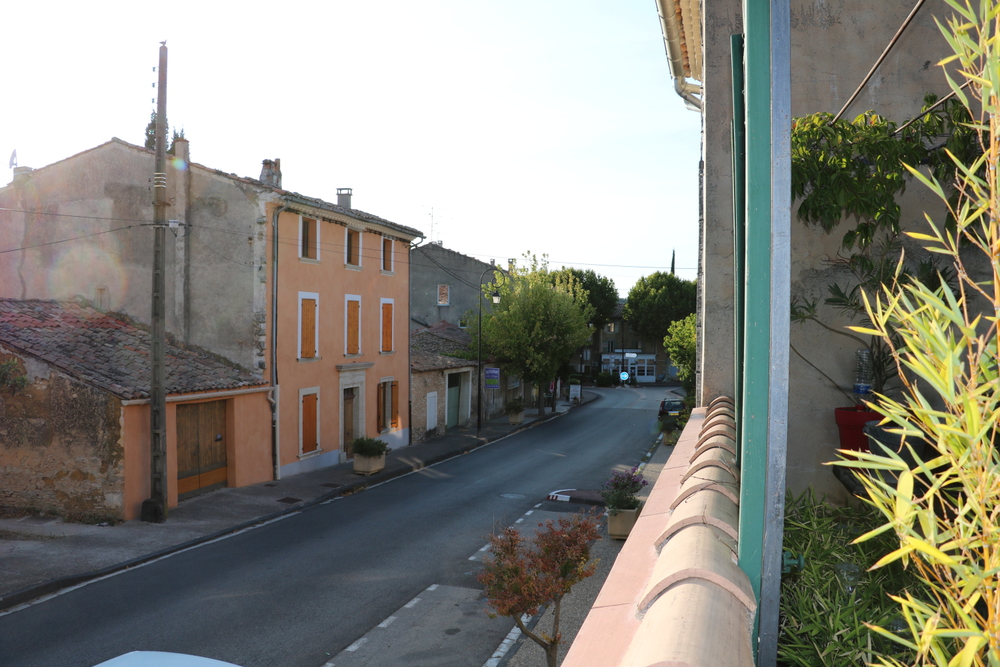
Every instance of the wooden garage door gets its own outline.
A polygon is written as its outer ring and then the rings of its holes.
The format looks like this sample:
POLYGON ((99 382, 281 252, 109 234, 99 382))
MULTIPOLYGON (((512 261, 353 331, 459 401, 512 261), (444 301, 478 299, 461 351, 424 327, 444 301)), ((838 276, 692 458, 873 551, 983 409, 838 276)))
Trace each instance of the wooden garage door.
POLYGON ((203 403, 179 405, 176 412, 177 438, 178 498, 183 499, 211 490, 227 486, 226 429, 226 401, 214 401, 203 403))

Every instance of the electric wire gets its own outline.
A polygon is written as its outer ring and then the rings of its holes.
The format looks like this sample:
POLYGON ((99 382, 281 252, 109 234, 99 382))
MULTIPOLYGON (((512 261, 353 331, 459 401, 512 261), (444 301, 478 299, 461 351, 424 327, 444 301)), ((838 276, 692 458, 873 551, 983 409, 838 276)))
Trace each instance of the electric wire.
POLYGON ((845 112, 855 100, 869 81, 875 72, 887 56, 925 1, 926 0, 917 0, 915 5, 868 73, 846 103, 836 115, 831 122, 831 124, 837 121, 845 112))

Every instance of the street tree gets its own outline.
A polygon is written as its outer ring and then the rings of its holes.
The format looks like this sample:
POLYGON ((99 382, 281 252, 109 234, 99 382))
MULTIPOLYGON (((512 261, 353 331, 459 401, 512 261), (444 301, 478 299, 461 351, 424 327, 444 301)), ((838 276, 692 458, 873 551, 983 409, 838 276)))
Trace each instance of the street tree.
POLYGON ((559 632, 561 601, 574 585, 595 573, 596 563, 590 560, 590 545, 599 537, 596 519, 590 516, 575 513, 572 518, 560 517, 557 523, 548 521, 529 544, 514 527, 509 527, 490 537, 491 554, 484 562, 484 569, 478 576, 490 606, 500 615, 512 618, 523 633, 544 649, 548 667, 556 667, 559 646, 563 638, 559 632), (534 616, 541 607, 553 604, 553 621, 551 634, 527 628, 524 618, 534 616))
POLYGON ((695 313, 687 317, 674 322, 669 326, 668 333, 664 340, 664 346, 672 362, 678 369, 678 378, 688 397, 694 397, 697 354, 697 347, 695 313))
MULTIPOLYGON (((592 333, 588 325, 592 310, 587 304, 578 302, 573 295, 573 290, 579 288, 573 279, 553 284, 543 258, 541 262, 529 256, 529 269, 514 268, 500 286, 501 300, 483 320, 482 331, 473 331, 473 350, 478 343, 478 337, 482 335, 483 349, 514 374, 529 382, 542 386, 555 379, 570 360, 574 352, 589 341, 592 333)), ((494 288, 488 284, 483 290, 491 293, 494 288)), ((540 412, 544 410, 543 402, 539 407, 540 412)))
POLYGON ((664 272, 655 272, 638 280, 629 292, 623 311, 623 316, 644 340, 661 341, 666 335, 671 324, 695 312, 696 302, 696 282, 682 279, 672 274, 664 272))
POLYGON ((606 276, 600 275, 591 269, 583 270, 571 267, 564 267, 559 270, 550 272, 555 284, 557 280, 562 280, 569 276, 573 276, 585 293, 585 300, 593 309, 591 321, 595 329, 599 330, 612 320, 618 300, 618 292, 612 279, 606 276))

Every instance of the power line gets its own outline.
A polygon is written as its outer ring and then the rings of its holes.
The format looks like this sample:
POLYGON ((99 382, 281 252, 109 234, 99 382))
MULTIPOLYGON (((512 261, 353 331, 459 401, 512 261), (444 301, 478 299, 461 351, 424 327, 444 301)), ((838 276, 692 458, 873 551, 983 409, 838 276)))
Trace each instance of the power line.
POLYGON ((12 249, 0 250, 0 254, 2 254, 53 245, 61 243, 83 239, 133 228, 140 225, 130 225, 128 226, 119 228, 75 237, 42 243, 30 246, 26 246, 12 249))

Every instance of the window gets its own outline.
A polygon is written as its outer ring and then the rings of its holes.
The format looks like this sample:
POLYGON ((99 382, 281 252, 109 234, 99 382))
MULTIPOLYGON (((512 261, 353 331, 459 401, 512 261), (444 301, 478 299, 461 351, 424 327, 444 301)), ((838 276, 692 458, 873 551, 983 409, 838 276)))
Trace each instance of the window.
POLYGON ((383 237, 382 242, 382 272, 393 272, 393 242, 391 239, 383 237))
POLYGON ((391 299, 381 299, 381 352, 391 352, 394 350, 393 345, 393 321, 394 301, 391 299))
POLYGON ((345 245, 346 259, 346 264, 354 266, 361 266, 361 232, 348 228, 346 231, 346 241, 345 245))
POLYGON ((302 359, 309 359, 318 357, 318 293, 299 292, 299 311, 298 315, 299 329, 298 336, 299 344, 297 358, 302 359))
POLYGON ((399 427, 398 401, 398 382, 390 379, 381 381, 378 385, 377 408, 377 431, 382 432, 399 427))
POLYGON ((354 295, 346 295, 345 334, 345 350, 346 354, 351 355, 361 354, 360 341, 361 313, 361 300, 360 296, 354 295))
POLYGON ((607 340, 607 352, 610 353, 614 353, 615 351, 615 343, 613 340, 609 340, 608 342, 607 340))
POLYGON ((437 304, 439 306, 445 306, 450 305, 450 285, 438 285, 437 291, 438 289, 437 304))
POLYGON ((320 451, 319 440, 319 387, 299 390, 300 401, 299 414, 300 455, 308 454, 320 451))
POLYGON ((605 328, 606 333, 615 333, 615 322, 611 322, 607 324, 606 329, 605 328))
POLYGON ((318 260, 319 236, 319 228, 316 220, 300 216, 300 231, 299 258, 318 260))

